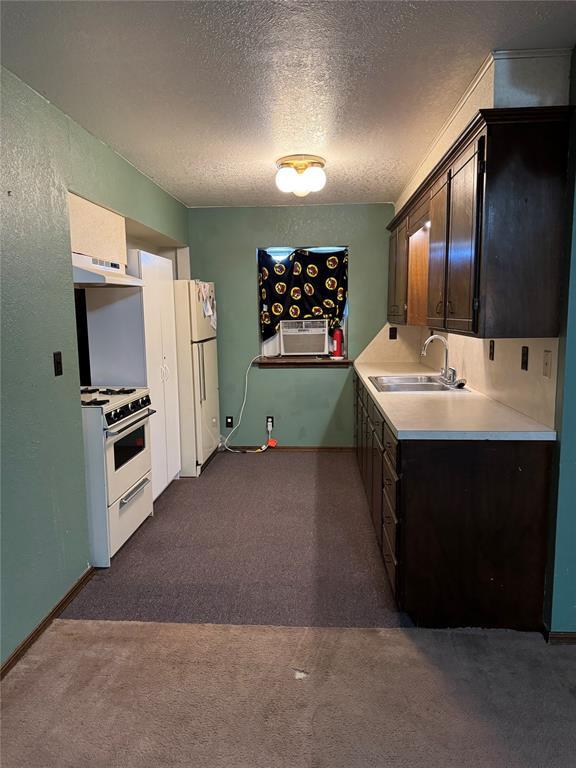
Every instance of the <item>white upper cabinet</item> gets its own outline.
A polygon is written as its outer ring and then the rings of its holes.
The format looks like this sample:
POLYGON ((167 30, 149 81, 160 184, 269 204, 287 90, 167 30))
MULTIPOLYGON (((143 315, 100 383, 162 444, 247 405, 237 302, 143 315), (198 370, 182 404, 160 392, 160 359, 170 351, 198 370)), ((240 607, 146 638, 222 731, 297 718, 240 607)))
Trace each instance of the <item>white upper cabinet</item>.
POLYGON ((78 253, 108 262, 127 265, 125 218, 74 194, 68 193, 71 246, 72 252, 78 253))

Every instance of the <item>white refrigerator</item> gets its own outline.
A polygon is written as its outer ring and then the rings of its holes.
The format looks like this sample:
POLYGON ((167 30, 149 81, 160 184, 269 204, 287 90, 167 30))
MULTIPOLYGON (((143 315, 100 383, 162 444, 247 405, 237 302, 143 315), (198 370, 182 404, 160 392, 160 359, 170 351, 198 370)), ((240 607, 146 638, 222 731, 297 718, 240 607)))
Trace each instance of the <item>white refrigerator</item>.
POLYGON ((217 321, 214 285, 197 280, 175 280, 175 290, 176 327, 180 416, 181 476, 197 477, 218 447, 220 440, 219 397, 217 351, 217 321))

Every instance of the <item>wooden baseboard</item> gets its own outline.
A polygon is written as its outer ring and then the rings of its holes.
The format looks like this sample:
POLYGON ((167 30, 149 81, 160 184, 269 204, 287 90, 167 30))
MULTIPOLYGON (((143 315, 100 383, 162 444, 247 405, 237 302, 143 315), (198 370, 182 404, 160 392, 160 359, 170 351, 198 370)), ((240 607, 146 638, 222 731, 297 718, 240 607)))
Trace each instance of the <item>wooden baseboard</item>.
POLYGON ((50 625, 54 619, 58 617, 92 577, 96 569, 90 567, 63 597, 52 610, 21 643, 17 647, 1 666, 0 671, 0 680, 6 675, 22 657, 50 625))
POLYGON ((546 629, 544 634, 546 640, 550 645, 571 644, 576 644, 576 632, 559 632, 551 631, 546 629))
MULTIPOLYGON (((310 446, 290 446, 278 445, 272 449, 267 449, 275 452, 280 451, 303 452, 351 452, 355 450, 353 446, 347 447, 332 447, 310 446)), ((232 445, 231 448, 242 451, 253 451, 261 446, 240 446, 232 445)))

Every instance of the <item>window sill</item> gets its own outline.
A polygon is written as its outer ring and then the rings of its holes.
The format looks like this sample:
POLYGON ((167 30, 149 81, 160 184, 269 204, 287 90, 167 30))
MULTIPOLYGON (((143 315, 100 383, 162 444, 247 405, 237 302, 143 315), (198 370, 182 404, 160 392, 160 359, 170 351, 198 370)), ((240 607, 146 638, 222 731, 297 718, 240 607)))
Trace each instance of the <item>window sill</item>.
POLYGON ((328 357, 299 356, 293 355, 288 356, 266 357, 260 357, 252 364, 261 368, 347 368, 353 365, 353 361, 347 358, 340 360, 334 360, 328 357))

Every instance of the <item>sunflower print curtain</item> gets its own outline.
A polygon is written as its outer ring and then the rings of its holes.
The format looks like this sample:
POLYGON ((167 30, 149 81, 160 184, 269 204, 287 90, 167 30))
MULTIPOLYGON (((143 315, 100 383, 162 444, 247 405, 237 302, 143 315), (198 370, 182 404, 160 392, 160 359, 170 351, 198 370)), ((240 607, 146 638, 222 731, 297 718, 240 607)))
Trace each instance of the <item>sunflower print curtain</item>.
POLYGON ((278 332, 280 320, 315 318, 320 319, 329 319, 329 326, 332 331, 342 320, 347 298, 347 274, 348 254, 347 249, 325 253, 319 253, 303 248, 295 249, 285 260, 277 261, 264 249, 258 249, 258 257, 261 337, 264 341, 274 336, 278 332))

